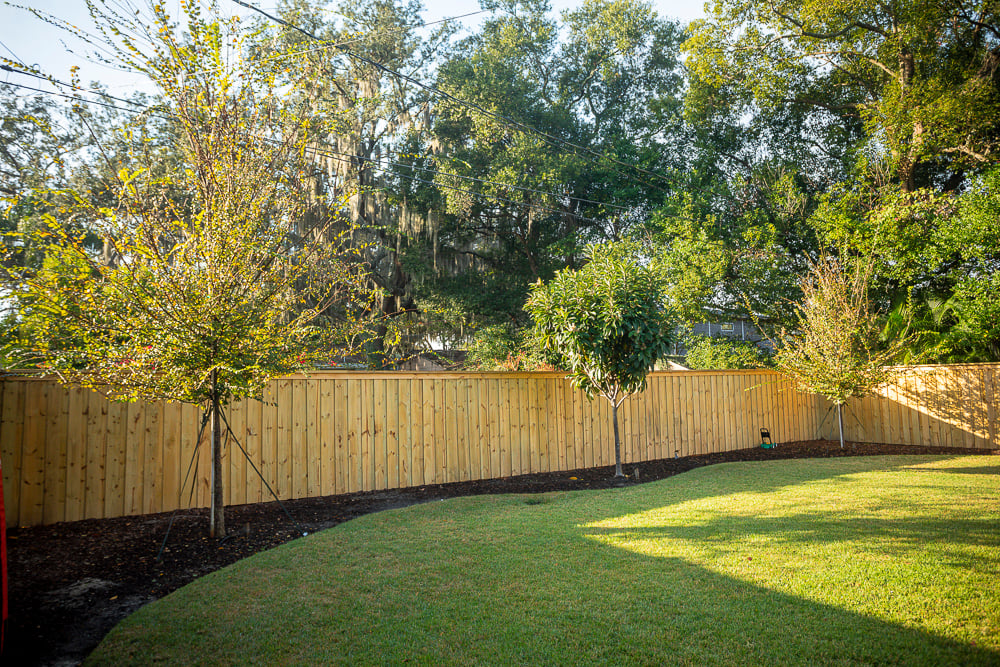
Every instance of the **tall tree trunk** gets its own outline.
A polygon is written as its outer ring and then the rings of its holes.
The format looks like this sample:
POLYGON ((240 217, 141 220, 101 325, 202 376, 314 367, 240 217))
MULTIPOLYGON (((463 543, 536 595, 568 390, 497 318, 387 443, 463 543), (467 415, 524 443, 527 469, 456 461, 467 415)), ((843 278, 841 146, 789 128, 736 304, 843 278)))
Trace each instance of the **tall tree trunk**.
POLYGON ((222 464, 221 417, 217 374, 217 370, 212 370, 211 424, 211 455, 212 459, 211 478, 211 499, 209 532, 211 537, 225 537, 223 488, 222 481, 222 464))
POLYGON ((618 477, 623 477, 624 475, 622 471, 620 451, 620 441, 618 421, 618 406, 616 401, 612 401, 612 414, 614 438, 615 456, 616 467, 615 476, 618 477))
POLYGON ((842 404, 837 403, 837 411, 839 428, 840 446, 842 450, 844 447, 844 433, 843 429, 842 408, 842 404))

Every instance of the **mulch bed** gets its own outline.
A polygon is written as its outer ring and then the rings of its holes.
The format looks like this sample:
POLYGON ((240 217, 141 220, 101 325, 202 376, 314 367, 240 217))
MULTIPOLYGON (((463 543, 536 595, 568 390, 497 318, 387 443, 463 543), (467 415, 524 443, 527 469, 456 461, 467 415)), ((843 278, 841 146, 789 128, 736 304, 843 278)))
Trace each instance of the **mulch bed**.
MULTIPOLYGON (((230 535, 222 540, 207 538, 207 510, 177 511, 161 562, 157 559, 172 513, 73 522, 8 531, 10 615, 2 664, 33 665, 77 665, 116 623, 143 605, 164 596, 203 575, 264 550, 283 544, 306 532, 322 530, 368 513, 451 497, 482 494, 529 493, 582 489, 601 489, 615 486, 612 466, 563 472, 532 474, 493 480, 464 482, 286 501, 293 523, 276 502, 226 507, 226 520, 230 535)), ((850 443, 842 450, 836 441, 808 441, 782 444, 772 449, 757 448, 624 465, 629 485, 661 479, 702 466, 722 462, 841 456, 915 454, 984 454, 984 450, 850 443)))

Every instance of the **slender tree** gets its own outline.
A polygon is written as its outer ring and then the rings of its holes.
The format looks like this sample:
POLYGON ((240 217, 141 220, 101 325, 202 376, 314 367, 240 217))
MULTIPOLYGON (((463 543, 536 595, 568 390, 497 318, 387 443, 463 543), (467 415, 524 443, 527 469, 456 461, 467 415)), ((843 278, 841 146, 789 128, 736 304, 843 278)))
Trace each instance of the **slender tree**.
POLYGON ((105 25, 124 65, 147 74, 160 89, 164 103, 126 129, 133 152, 111 168, 113 200, 109 203, 89 191, 62 193, 58 201, 71 202, 49 214, 36 239, 47 247, 46 260, 40 270, 11 272, 9 286, 21 307, 20 318, 26 334, 19 343, 23 360, 68 382, 103 390, 120 399, 164 398, 208 405, 212 416, 212 536, 225 535, 221 465, 221 412, 232 399, 260 396, 269 379, 310 366, 314 360, 348 349, 364 329, 354 304, 372 299, 355 257, 339 240, 351 230, 336 213, 339 201, 318 209, 302 182, 311 167, 305 150, 315 123, 286 109, 275 85, 280 60, 245 62, 247 32, 237 19, 203 13, 198 0, 184 0, 185 33, 181 34, 161 4, 151 6, 152 26, 91 3, 92 14, 105 25), (150 117, 166 119, 179 160, 142 134, 150 117), (98 237, 106 252, 94 252, 87 238, 98 237), (80 219, 88 221, 86 235, 75 226, 80 219), (132 40, 141 33, 150 43, 132 40))
POLYGON ((809 274, 801 281, 803 298, 796 306, 799 322, 795 330, 782 332, 775 359, 776 368, 793 381, 797 388, 825 397, 837 407, 841 449, 844 445, 842 408, 850 398, 863 396, 890 379, 896 371, 889 365, 898 355, 904 345, 904 341, 894 341, 884 348, 879 345, 880 325, 869 301, 869 287, 871 280, 871 263, 859 261, 847 269, 834 258, 824 257, 811 265, 809 274))
POLYGON ((612 408, 616 477, 622 477, 619 430, 617 410, 630 395, 644 390, 647 376, 657 359, 667 354, 676 324, 673 314, 664 307, 662 277, 656 267, 642 264, 631 244, 604 243, 590 246, 587 251, 588 262, 579 270, 559 271, 547 285, 539 281, 532 286, 526 307, 534 319, 534 333, 540 346, 550 354, 559 366, 569 371, 569 379, 592 399, 595 392, 608 400, 612 408))

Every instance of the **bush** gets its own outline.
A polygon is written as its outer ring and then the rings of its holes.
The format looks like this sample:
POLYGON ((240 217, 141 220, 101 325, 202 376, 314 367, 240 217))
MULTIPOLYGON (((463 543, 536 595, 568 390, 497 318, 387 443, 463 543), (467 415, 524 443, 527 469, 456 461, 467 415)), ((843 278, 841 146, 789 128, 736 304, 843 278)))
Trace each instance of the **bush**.
POLYGON ((531 371, 556 370, 553 366, 546 361, 528 331, 505 325, 491 325, 479 329, 474 335, 473 340, 467 350, 467 358, 464 365, 466 369, 480 371, 531 371))
POLYGON ((684 341, 687 352, 685 366, 695 370, 715 370, 760 368, 768 365, 769 357, 766 352, 753 343, 742 341, 735 341, 724 338, 712 338, 702 335, 691 335, 684 341))

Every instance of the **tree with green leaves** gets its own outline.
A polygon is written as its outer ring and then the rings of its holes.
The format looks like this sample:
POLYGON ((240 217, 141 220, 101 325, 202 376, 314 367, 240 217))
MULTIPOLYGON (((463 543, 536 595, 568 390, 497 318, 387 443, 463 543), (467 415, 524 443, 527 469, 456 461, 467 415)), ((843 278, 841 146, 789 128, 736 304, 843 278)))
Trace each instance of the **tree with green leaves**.
POLYGON ((569 379, 592 399, 596 393, 608 400, 612 408, 616 477, 622 477, 620 442, 617 411, 622 402, 633 394, 645 390, 647 376, 658 359, 667 354, 676 326, 675 316, 664 306, 663 278, 658 268, 642 262, 634 245, 623 243, 605 243, 589 246, 586 255, 587 263, 580 269, 559 270, 547 285, 539 281, 532 285, 526 307, 534 321, 534 334, 540 347, 562 368, 569 372, 569 379))
POLYGON ((434 214, 434 236, 403 248, 401 261, 411 275, 414 302, 427 317, 440 312, 468 332, 492 326, 525 328, 529 320, 523 310, 523 294, 531 282, 550 279, 556 270, 578 266, 587 243, 621 237, 670 189, 667 175, 679 162, 682 142, 674 140, 682 69, 676 55, 681 32, 677 24, 657 17, 649 3, 638 1, 589 0, 557 17, 543 0, 505 0, 483 4, 492 11, 476 34, 460 42, 439 68, 435 87, 461 100, 435 98, 432 135, 415 144, 406 166, 396 169, 401 192, 434 214), (406 180, 410 176, 433 181, 433 185, 421 189, 406 180))
MULTIPOLYGON (((959 214, 998 163, 1000 134, 1000 35, 997 3, 981 1, 905 0, 900 2, 719 0, 710 5, 707 18, 692 24, 685 49, 690 79, 684 110, 693 129, 696 160, 722 165, 718 182, 727 184, 721 198, 754 215, 768 206, 739 206, 734 185, 741 180, 751 183, 763 160, 792 171, 806 200, 795 227, 778 230, 778 237, 799 272, 818 247, 844 248, 877 259, 875 292, 883 303, 914 304, 916 309, 902 320, 912 327, 927 327, 912 338, 926 359, 985 358, 960 329, 969 321, 961 304, 973 295, 990 293, 977 277, 995 272, 996 246, 962 243, 954 232, 963 218, 959 214), (788 244, 796 235, 807 244, 788 244), (933 303, 954 305, 941 311, 933 303)), ((764 185, 765 201, 780 201, 783 188, 780 181, 764 185)), ((714 230, 707 215, 705 228, 714 230)))
POLYGON ((897 339, 884 348, 879 343, 880 321, 870 304, 871 262, 857 260, 848 268, 829 256, 810 265, 810 273, 801 282, 803 298, 796 306, 798 324, 794 330, 782 332, 774 360, 778 370, 792 380, 796 388, 822 396, 836 405, 841 449, 844 445, 842 408, 851 397, 862 397, 890 379, 895 372, 889 365, 899 354, 905 342, 897 339))
POLYGON ((92 4, 92 11, 117 39, 110 42, 125 65, 148 76, 159 86, 163 101, 152 114, 172 123, 180 164, 144 135, 145 114, 124 130, 131 141, 132 153, 108 169, 115 179, 98 190, 58 193, 61 206, 49 212, 35 240, 47 249, 41 269, 10 272, 8 286, 20 306, 22 359, 43 373, 54 373, 67 382, 98 389, 120 399, 162 398, 208 405, 212 418, 212 536, 225 535, 221 466, 221 412, 232 399, 260 396, 269 379, 312 366, 315 361, 353 348, 365 329, 359 315, 371 295, 357 257, 342 240, 352 228, 336 214, 318 215, 302 179, 309 167, 305 149, 314 126, 310 116, 287 113, 276 87, 281 61, 246 61, 248 31, 238 19, 203 13, 198 0, 183 0, 183 35, 161 4, 152 5, 153 27, 107 6, 92 4), (95 253, 85 240, 97 236, 110 253, 95 253), (74 220, 87 220, 87 234, 78 233, 74 220), (148 35, 150 46, 133 40, 134 33, 148 35), (116 195, 110 203, 98 196, 109 189, 116 195))

